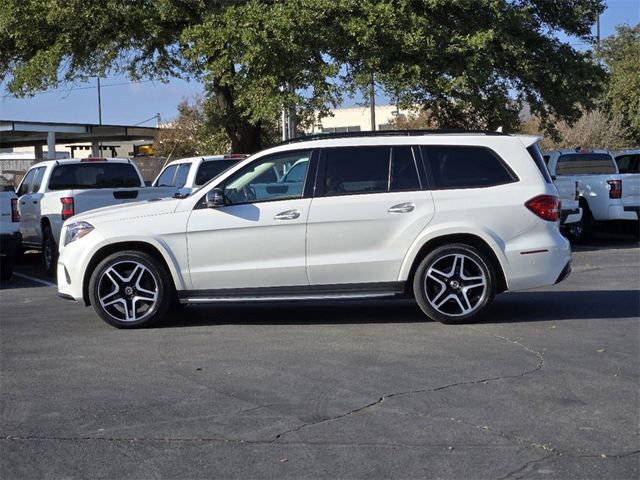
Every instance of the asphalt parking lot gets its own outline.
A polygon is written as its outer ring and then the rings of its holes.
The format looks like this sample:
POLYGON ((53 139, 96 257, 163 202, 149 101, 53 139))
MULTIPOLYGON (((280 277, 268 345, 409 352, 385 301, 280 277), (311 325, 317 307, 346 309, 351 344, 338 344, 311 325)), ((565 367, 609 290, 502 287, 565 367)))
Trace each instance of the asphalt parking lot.
POLYGON ((89 309, 57 299, 54 288, 38 281, 37 255, 28 255, 12 280, 0 289, 1 478, 467 478, 570 478, 637 479, 639 475, 639 379, 640 249, 631 236, 603 234, 595 243, 574 250, 574 273, 562 284, 534 291, 499 295, 483 323, 450 327, 426 320, 412 301, 184 308, 159 328, 124 332, 107 326, 89 309))

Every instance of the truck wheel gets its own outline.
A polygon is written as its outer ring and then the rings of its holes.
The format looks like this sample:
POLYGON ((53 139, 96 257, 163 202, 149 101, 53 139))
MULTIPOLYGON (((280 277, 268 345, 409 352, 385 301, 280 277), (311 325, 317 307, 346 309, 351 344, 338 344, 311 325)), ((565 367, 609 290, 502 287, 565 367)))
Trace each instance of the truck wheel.
POLYGON ((46 225, 43 230, 42 257, 42 262, 46 275, 51 278, 55 276, 57 269, 58 249, 50 227, 49 225, 46 225))
POLYGON ((112 254, 98 264, 91 276, 89 284, 89 293, 91 304, 98 315, 107 323, 118 328, 135 328, 151 326, 164 316, 175 297, 173 284, 170 276, 163 264, 147 253, 136 251, 125 251, 112 254))
POLYGON ((5 281, 9 280, 12 276, 14 264, 14 258, 13 254, 3 257, 0 261, 0 280, 5 281))
POLYGON ((580 221, 570 224, 566 228, 567 238, 574 243, 586 243, 591 239, 594 226, 594 220, 587 206, 583 207, 583 214, 580 221))
POLYGON ((453 244, 439 247, 427 255, 418 266, 414 279, 414 294, 419 306, 428 317, 446 324, 455 324, 476 321, 485 312, 495 295, 496 278, 492 262, 479 250, 467 244, 453 244))

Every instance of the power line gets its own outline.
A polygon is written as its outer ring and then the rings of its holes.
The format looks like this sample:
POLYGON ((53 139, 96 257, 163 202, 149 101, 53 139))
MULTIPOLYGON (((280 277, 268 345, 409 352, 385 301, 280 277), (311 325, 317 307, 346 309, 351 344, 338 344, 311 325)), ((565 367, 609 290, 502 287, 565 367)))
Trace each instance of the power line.
MULTIPOLYGON (((37 93, 36 95, 46 94, 60 92, 64 92, 69 93, 73 91, 97 89, 97 86, 78 86, 80 87, 62 88, 42 91, 37 93)), ((148 80, 132 81, 124 82, 109 84, 103 84, 100 88, 120 86, 151 82, 154 80, 148 80)), ((15 95, 8 93, 3 96, 3 100, 10 97, 15 98, 20 98, 15 95)))

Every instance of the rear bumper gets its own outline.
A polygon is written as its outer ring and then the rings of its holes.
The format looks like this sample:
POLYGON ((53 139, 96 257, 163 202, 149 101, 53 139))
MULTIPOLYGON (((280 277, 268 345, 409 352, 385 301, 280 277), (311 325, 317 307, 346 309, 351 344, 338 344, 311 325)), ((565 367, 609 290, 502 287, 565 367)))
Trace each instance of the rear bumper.
POLYGON ((20 232, 13 232, 15 233, 0 234, 0 256, 4 257, 7 256, 12 256, 16 250, 21 247, 21 241, 22 237, 20 232))
POLYGON ((580 221, 582 217, 582 208, 575 208, 573 209, 561 210, 561 225, 565 225, 575 223, 580 221))
POLYGON ((640 220, 640 206, 625 206, 624 208, 624 212, 626 213, 630 212, 631 213, 635 213, 635 220, 640 220))
POLYGON ((570 274, 572 270, 571 264, 571 260, 569 260, 569 261, 564 268, 557 279, 555 283, 556 284, 560 283, 561 282, 567 278, 570 274))

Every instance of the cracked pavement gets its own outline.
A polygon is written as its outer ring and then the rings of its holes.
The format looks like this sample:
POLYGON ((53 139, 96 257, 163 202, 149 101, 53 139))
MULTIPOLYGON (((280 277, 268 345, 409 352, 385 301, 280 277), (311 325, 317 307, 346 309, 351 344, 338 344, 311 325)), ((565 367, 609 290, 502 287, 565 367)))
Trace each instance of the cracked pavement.
MULTIPOLYGON (((447 326, 425 320, 412 301, 184 308, 162 328, 120 332, 102 323, 90 310, 55 299, 55 290, 17 276, 0 291, 0 476, 4 478, 419 478, 570 478, 635 479, 640 476, 638 422, 640 278, 640 253, 637 244, 611 242, 574 253, 574 274, 555 287, 498 296, 484 322, 475 325, 447 326)), ((30 258, 18 271, 33 276, 35 260, 30 258)))

